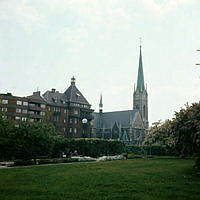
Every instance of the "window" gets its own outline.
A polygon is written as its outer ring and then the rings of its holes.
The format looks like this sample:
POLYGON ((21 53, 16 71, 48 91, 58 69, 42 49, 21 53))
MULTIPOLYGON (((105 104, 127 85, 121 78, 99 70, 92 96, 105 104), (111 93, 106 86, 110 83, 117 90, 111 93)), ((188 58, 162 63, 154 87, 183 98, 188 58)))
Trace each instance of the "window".
POLYGON ((8 100, 3 99, 2 102, 2 104, 8 104, 8 100))
POLYGON ((65 115, 67 111, 65 108, 64 111, 65 115))
POLYGON ((35 114, 34 111, 29 111, 29 114, 34 115, 35 114))
POLYGON ((77 128, 74 128, 74 132, 76 135, 77 131, 77 128))
POLYGON ((28 106, 28 102, 25 102, 24 100, 23 104, 24 106, 28 106))
POLYGON ((46 115, 44 114, 46 113, 41 111, 40 114, 42 116, 46 115))
POLYGON ((22 112, 23 114, 27 114, 27 110, 25 109, 23 109, 22 112))
POLYGON ((78 110, 76 109, 74 109, 74 114, 77 115, 78 115, 78 110))
POLYGON ((71 129, 70 127, 69 132, 72 133, 72 128, 71 129))
POLYGON ((15 117, 16 120, 20 120, 21 118, 18 116, 15 117))
POLYGON ((64 133, 66 130, 65 126, 63 129, 64 133))
POLYGON ((60 112, 60 108, 58 107, 56 107, 56 112, 60 112))
POLYGON ((73 119, 71 117, 69 123, 72 124, 73 123, 73 119))
POLYGON ((46 105, 45 104, 41 104, 41 108, 46 108, 46 105))
POLYGON ((17 100, 16 104, 18 105, 22 105, 22 101, 17 100))
POLYGON ((66 123, 66 119, 64 119, 64 123, 66 123))
POLYGON ((22 117, 22 121, 26 121, 28 119, 26 117, 22 117))
POLYGON ((7 112, 7 108, 6 107, 2 107, 1 111, 2 109, 2 112, 7 112))
POLYGON ((17 108, 16 109, 16 113, 21 113, 21 109, 17 108))
POLYGON ((75 118, 74 121, 75 124, 79 123, 78 122, 77 118, 75 118))
POLYGON ((30 106, 35 107, 36 105, 37 104, 29 103, 30 106))

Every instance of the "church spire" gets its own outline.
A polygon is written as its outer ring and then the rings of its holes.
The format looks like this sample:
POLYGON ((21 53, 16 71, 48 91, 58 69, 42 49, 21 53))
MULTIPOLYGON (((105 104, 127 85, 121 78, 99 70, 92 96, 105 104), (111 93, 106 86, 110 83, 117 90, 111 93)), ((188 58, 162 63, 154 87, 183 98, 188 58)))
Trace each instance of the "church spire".
POLYGON ((137 85, 137 90, 142 91, 146 90, 145 89, 144 84, 144 77, 143 70, 142 57, 142 53, 141 49, 142 47, 140 43, 140 49, 139 64, 138 70, 137 85))
POLYGON ((101 93, 100 99, 99 108, 99 112, 102 113, 103 111, 103 106, 102 95, 101 93))

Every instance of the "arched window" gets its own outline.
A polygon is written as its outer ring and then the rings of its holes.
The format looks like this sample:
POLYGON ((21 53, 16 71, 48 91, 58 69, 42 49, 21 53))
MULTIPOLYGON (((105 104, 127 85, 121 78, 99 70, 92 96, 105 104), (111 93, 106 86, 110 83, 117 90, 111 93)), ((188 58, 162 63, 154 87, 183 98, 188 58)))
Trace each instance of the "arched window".
POLYGON ((143 115, 145 118, 146 109, 145 104, 143 107, 143 115))

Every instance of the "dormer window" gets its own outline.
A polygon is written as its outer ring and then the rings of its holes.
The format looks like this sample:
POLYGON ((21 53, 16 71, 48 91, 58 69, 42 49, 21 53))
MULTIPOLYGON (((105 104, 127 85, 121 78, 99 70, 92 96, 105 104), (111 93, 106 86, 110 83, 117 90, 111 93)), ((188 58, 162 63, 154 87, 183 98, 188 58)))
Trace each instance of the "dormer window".
POLYGON ((80 97, 80 94, 78 93, 75 94, 77 95, 75 96, 80 97))

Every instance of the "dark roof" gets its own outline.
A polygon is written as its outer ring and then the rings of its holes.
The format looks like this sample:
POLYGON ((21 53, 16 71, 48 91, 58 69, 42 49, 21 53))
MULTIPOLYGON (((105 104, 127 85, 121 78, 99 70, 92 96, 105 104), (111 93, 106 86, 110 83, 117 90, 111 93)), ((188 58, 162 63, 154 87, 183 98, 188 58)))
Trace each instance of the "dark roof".
POLYGON ((46 91, 43 95, 44 99, 50 104, 61 106, 66 103, 69 102, 77 103, 86 105, 91 106, 82 94, 77 88, 75 84, 75 80, 74 76, 71 80, 71 84, 69 88, 63 93, 60 93, 54 89, 51 90, 53 91, 46 91))
MULTIPOLYGON (((129 127, 132 121, 132 120, 135 116, 135 114, 139 111, 135 109, 135 110, 116 111, 112 112, 108 112, 102 113, 103 124, 103 128, 109 128, 113 127, 114 123, 116 122, 121 128, 125 128, 129 127)), ((99 113, 95 113, 93 114, 94 118, 94 127, 97 127, 98 120, 100 115, 99 113)))
POLYGON ((50 104, 61 106, 63 106, 62 100, 63 101, 65 100, 62 98, 63 96, 63 94, 58 92, 59 91, 46 91, 43 95, 44 99, 50 104))
POLYGON ((65 91, 63 95, 63 100, 64 98, 66 102, 73 102, 83 104, 90 105, 83 95, 82 94, 77 88, 75 85, 76 84, 71 84, 71 86, 65 91))
POLYGON ((42 97, 41 95, 40 97, 40 92, 39 91, 37 92, 33 92, 33 95, 27 96, 27 97, 30 101, 34 101, 35 102, 36 101, 37 102, 46 104, 46 102, 42 97))

